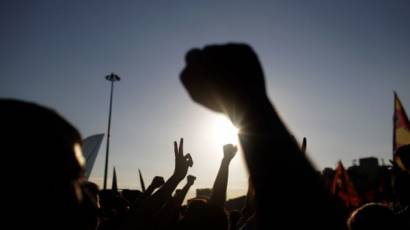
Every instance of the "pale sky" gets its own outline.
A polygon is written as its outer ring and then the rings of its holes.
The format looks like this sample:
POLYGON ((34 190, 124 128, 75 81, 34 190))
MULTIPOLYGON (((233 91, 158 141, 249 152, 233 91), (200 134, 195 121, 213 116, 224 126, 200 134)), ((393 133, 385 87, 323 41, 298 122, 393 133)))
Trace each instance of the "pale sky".
MULTIPOLYGON (((16 98, 35 102, 54 108, 77 127, 84 137, 98 133, 106 132, 108 112, 109 83, 103 78, 113 71, 123 78, 115 87, 113 114, 109 185, 111 181, 112 165, 117 167, 119 188, 139 188, 137 169, 141 169, 148 184, 156 174, 169 178, 173 168, 173 141, 184 136, 186 149, 194 157, 194 167, 188 172, 198 177, 192 190, 212 186, 222 157, 222 144, 235 138, 221 135, 224 123, 219 116, 193 103, 178 80, 178 76, 184 65, 183 58, 186 51, 193 47, 212 43, 245 42, 254 47, 264 67, 269 95, 290 129, 300 141, 306 135, 308 142, 308 153, 318 167, 334 166, 339 159, 349 166, 354 158, 373 156, 387 160, 391 157, 392 135, 393 89, 397 91, 405 108, 410 109, 410 0, 358 0, 225 1, 96 1, 51 0, 33 1, 5 0, 0 2, 0 58, 1 72, 0 97, 16 98)), ((231 163, 228 192, 230 197, 245 193, 247 181, 246 171, 240 155, 231 163)), ((105 141, 95 164, 91 179, 101 185, 105 150, 105 141)))

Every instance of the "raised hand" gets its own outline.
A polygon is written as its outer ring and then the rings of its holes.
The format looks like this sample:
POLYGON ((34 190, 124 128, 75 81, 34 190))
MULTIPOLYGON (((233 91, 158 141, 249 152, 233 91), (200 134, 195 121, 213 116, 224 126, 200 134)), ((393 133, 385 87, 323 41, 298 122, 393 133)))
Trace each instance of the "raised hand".
POLYGON ((175 164, 174 174, 173 175, 176 179, 181 180, 187 175, 188 169, 188 168, 193 166, 193 161, 191 156, 189 153, 185 155, 184 156, 183 147, 183 138, 180 139, 179 147, 176 141, 174 141, 175 164))
POLYGON ((228 44, 224 45, 217 45, 207 46, 202 49, 192 49, 186 55, 186 66, 183 70, 180 76, 182 82, 193 100, 198 103, 215 111, 220 112, 229 113, 235 110, 240 110, 251 102, 263 100, 267 99, 262 68, 254 51, 248 45, 242 44, 228 44))
POLYGON ((188 175, 187 178, 187 184, 189 185, 193 185, 195 180, 196 180, 196 177, 192 175, 188 175))
POLYGON ((235 146, 231 144, 227 144, 223 146, 224 155, 224 159, 229 160, 229 161, 233 159, 233 158, 236 154, 238 149, 237 146, 235 146))
POLYGON ((158 188, 162 186, 165 182, 163 177, 157 176, 155 176, 151 184, 152 187, 154 188, 158 188))
POLYGON ((229 170, 229 165, 231 161, 236 154, 237 150, 238 150, 237 147, 231 144, 227 144, 223 146, 224 156, 221 163, 216 179, 215 179, 213 187, 211 197, 210 195, 209 203, 217 206, 222 208, 225 205, 227 187, 229 170))
MULTIPOLYGON (((196 102, 214 111, 227 114, 233 123, 241 129, 239 137, 246 161, 254 187, 258 226, 262 229, 273 229, 284 224, 290 229, 295 228, 303 221, 306 228, 319 229, 344 229, 345 222, 342 215, 337 215, 338 211, 331 198, 324 187, 320 178, 304 154, 301 154, 300 148, 267 97, 262 68, 255 53, 248 45, 240 44, 228 44, 208 46, 202 49, 192 49, 186 56, 186 65, 180 76, 182 82, 192 99, 196 102), (318 212, 310 212, 313 206, 317 208, 318 212), (321 216, 321 221, 314 221, 317 216, 321 216), (285 177, 283 174, 284 170, 288 172, 285 177), (269 177, 271 182, 267 182, 266 177, 269 177), (304 180, 299 180, 302 174, 304 180), (295 217, 301 221, 295 222, 295 217), (303 186, 303 193, 299 192, 303 186)), ((226 196, 229 160, 222 160, 221 166, 214 184, 213 191, 209 202, 223 208, 226 196)))

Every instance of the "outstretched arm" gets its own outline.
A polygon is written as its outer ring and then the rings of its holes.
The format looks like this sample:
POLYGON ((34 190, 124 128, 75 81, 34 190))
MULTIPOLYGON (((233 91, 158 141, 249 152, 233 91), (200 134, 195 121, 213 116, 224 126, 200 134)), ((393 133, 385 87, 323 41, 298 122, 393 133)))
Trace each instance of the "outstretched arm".
POLYGON ((181 205, 189 189, 193 184, 196 178, 192 175, 188 175, 187 178, 187 182, 183 188, 182 189, 178 189, 175 191, 175 195, 170 199, 168 201, 164 207, 162 208, 158 214, 155 219, 159 229, 166 229, 168 228, 177 222, 179 215, 181 205))
POLYGON ((144 194, 145 196, 149 196, 153 193, 155 189, 159 188, 165 183, 164 178, 159 176, 155 176, 152 182, 146 190, 144 194))
POLYGON ((241 211, 242 216, 241 217, 238 223, 239 227, 240 226, 245 223, 248 219, 249 218, 254 214, 255 210, 254 198, 255 194, 251 179, 249 176, 248 183, 248 189, 244 206, 241 211))
MULTIPOLYGON (((159 224, 159 223, 154 221, 153 217, 156 212, 171 198, 172 193, 175 189, 180 181, 186 176, 189 167, 192 167, 193 163, 191 156, 188 154, 184 155, 183 150, 183 139, 181 138, 179 146, 175 141, 174 143, 175 163, 175 167, 173 175, 151 196, 146 199, 142 201, 142 204, 135 205, 121 229, 123 230, 130 229, 150 229, 159 224)), ((153 191, 160 181, 158 179, 154 185, 155 180, 154 179, 152 188, 147 189, 146 194, 153 191)))
POLYGON ((184 156, 183 149, 183 140, 181 137, 179 146, 175 141, 174 143, 175 163, 175 167, 173 175, 172 175, 158 191, 153 194, 149 200, 151 209, 155 210, 159 208, 168 201, 169 198, 171 198, 172 193, 175 189, 179 183, 186 175, 189 167, 192 167, 193 163, 192 159, 189 153, 184 156))
POLYGON ((268 98, 265 87, 263 72, 255 52, 249 46, 242 44, 229 44, 225 45, 208 46, 201 50, 197 49, 191 50, 186 57, 187 65, 181 74, 181 79, 193 100, 214 111, 224 113, 240 128, 240 141, 251 177, 254 184, 257 210, 257 220, 261 229, 273 229, 278 226, 285 226, 289 229, 296 229, 302 223, 305 228, 318 229, 337 229, 344 228, 344 221, 338 215, 329 193, 325 190, 321 180, 308 160, 302 153, 268 98))
POLYGON ((165 183, 163 177, 157 176, 155 176, 153 180, 149 186, 146 190, 141 196, 141 197, 134 202, 131 207, 133 209, 137 208, 149 197, 150 197, 154 190, 160 187, 165 183))
POLYGON ((237 147, 232 145, 233 144, 228 144, 224 146, 223 145, 224 156, 221 163, 216 179, 215 179, 213 187, 211 196, 209 200, 209 203, 219 207, 223 208, 226 200, 226 195, 227 187, 229 172, 229 165, 231 161, 236 154, 237 150, 237 147))
POLYGON ((175 207, 180 207, 182 204, 191 186, 193 185, 196 178, 195 176, 189 175, 187 177, 187 182, 184 187, 180 190, 179 191, 179 192, 175 194, 173 198, 175 207))

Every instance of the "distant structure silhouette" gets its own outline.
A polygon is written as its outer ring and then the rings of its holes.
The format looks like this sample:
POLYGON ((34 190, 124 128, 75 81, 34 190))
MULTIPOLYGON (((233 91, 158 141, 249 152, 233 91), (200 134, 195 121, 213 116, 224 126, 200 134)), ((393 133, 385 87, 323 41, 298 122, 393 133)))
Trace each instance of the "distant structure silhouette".
POLYGON ((103 189, 107 189, 107 175, 108 171, 109 155, 110 134, 111 123, 112 107, 112 102, 114 86, 114 82, 119 81, 120 81, 120 77, 117 75, 113 73, 110 73, 112 74, 106 76, 105 79, 111 82, 110 98, 109 109, 108 124, 107 133, 106 152, 105 165, 104 176, 103 189))
POLYGON ((85 170, 84 174, 87 179, 90 177, 91 173, 101 145, 104 137, 104 134, 98 134, 87 137, 83 141, 83 154, 86 161, 85 170))

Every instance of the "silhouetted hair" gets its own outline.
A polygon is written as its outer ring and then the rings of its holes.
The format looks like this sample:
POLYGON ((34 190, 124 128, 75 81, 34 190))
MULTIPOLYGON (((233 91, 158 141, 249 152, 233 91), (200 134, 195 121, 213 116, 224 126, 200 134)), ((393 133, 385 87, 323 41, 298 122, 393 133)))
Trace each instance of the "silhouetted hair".
POLYGON ((4 179, 2 183, 5 187, 4 191, 9 199, 15 202, 10 208, 18 208, 16 215, 24 213, 24 219, 33 221, 33 228, 40 227, 46 224, 52 226, 51 222, 60 223, 59 228, 78 226, 74 224, 81 199, 81 188, 77 182, 83 175, 81 147, 81 137, 78 131, 62 117, 52 110, 35 104, 16 100, 0 99, 0 112, 1 148, 3 167, 0 167, 4 179), (72 224, 67 224, 69 218, 72 224))
POLYGON ((399 167, 403 170, 408 170, 406 171, 410 172, 410 144, 406 145, 404 145, 398 148, 395 153, 394 156, 395 161, 399 164, 399 167))
POLYGON ((410 205, 410 174, 406 172, 400 172, 396 174, 394 181, 394 190, 395 196, 397 200, 400 204, 404 206, 406 205, 410 205))
POLYGON ((373 203, 369 203, 355 210, 351 215, 347 222, 349 230, 393 230, 398 229, 397 225, 397 221, 394 214, 392 210, 385 206, 381 204, 373 203))
POLYGON ((6 158, 9 162, 13 162, 19 170, 29 172, 32 177, 34 172, 34 174, 40 174, 42 178, 47 178, 48 180, 65 178, 70 179, 81 177, 82 169, 74 152, 74 143, 82 144, 81 136, 75 128, 53 110, 31 103, 14 100, 6 100, 2 99, 0 102, 0 124, 2 136, 3 150, 5 146, 8 151, 6 158))

